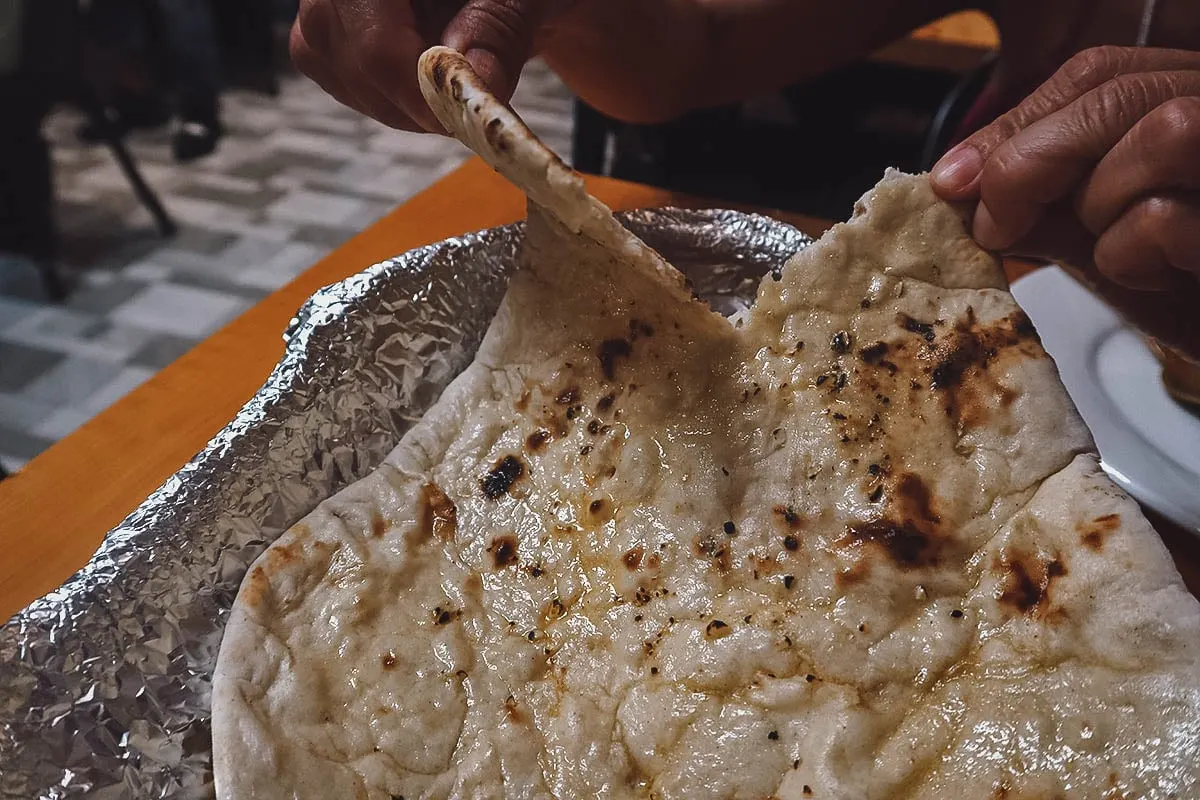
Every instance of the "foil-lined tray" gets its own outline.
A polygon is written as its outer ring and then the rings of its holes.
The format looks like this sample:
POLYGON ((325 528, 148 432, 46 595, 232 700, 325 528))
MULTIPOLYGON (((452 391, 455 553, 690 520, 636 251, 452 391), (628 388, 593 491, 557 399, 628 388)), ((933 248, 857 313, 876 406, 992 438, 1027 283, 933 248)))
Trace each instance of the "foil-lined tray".
MULTIPOLYGON (((204 449, 107 536, 91 562, 58 590, 35 602, 0 629, 0 798, 211 798, 210 680, 227 616, 246 569, 270 542, 324 499, 374 468, 471 359, 497 308, 524 237, 519 223, 452 239, 391 259, 317 293, 303 307, 285 335, 287 352, 259 392, 204 449)), ((765 217, 736 212, 659 209, 620 214, 621 221, 680 268, 715 309, 730 316, 749 306, 759 280, 811 241, 796 229, 765 217)))

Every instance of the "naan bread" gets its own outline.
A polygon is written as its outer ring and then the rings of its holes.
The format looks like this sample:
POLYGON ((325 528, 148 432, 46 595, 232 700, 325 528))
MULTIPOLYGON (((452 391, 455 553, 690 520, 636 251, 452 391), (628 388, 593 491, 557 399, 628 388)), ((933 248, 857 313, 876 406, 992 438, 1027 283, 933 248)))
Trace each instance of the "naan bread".
POLYGON ((1000 265, 971 241, 958 212, 934 198, 926 179, 890 172, 843 223, 762 284, 754 307, 734 326, 689 296, 678 274, 625 230, 508 110, 484 92, 460 56, 438 49, 422 59, 422 84, 440 120, 531 196, 527 252, 475 361, 375 472, 327 501, 270 547, 252 568, 234 605, 214 679, 213 735, 219 798, 607 798, 1194 797, 1200 790, 1200 611, 1138 507, 1101 474, 1090 439, 1028 321, 1006 291, 1000 265))

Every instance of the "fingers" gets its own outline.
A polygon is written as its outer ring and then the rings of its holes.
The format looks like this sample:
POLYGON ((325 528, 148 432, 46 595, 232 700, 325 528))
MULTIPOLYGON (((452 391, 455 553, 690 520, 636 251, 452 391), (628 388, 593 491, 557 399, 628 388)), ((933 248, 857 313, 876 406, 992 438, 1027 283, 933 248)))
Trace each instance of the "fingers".
POLYGON ((1190 51, 1110 47, 1106 46, 1084 50, 1074 56, 1054 75, 1019 105, 970 137, 945 155, 933 168, 931 178, 935 190, 946 199, 961 200, 977 196, 984 162, 1004 143, 1032 124, 1065 107, 1090 91, 1119 76, 1139 72, 1190 70, 1200 69, 1200 53, 1190 51))
MULTIPOLYGON (((317 54, 317 50, 308 43, 298 21, 291 30, 289 48, 294 62, 299 70, 305 74, 339 102, 367 116, 373 117, 393 128, 411 131, 422 131, 422 127, 376 92, 361 79, 354 91, 338 75, 336 64, 342 62, 343 69, 350 68, 352 74, 357 74, 357 66, 347 63, 345 58, 327 58, 317 54)), ((325 52, 333 52, 332 44, 325 52)))
POLYGON ((418 57, 440 37, 443 43, 463 52, 495 94, 508 101, 516 87, 522 67, 535 51, 535 36, 553 0, 442 0, 303 0, 290 43, 295 64, 341 102, 398 129, 443 131, 421 94, 416 79, 418 57))
POLYGON ((306 39, 298 17, 290 30, 289 49, 293 62, 296 67, 342 104, 365 114, 365 109, 360 106, 357 99, 345 86, 329 67, 324 58, 318 55, 316 49, 306 39))
POLYGON ((1031 229, 1045 205, 1069 195, 1108 152, 1149 112, 1175 97, 1200 94, 1200 71, 1146 73, 1120 76, 1083 95, 1076 102, 1037 121, 1001 145, 988 160, 979 179, 980 208, 976 216, 973 233, 982 246, 998 250, 1009 248, 1031 229))
POLYGON ((1050 205, 1031 231, 1011 249, 1010 254, 1080 267, 1092 265, 1096 236, 1086 229, 1079 220, 1071 201, 1062 201, 1050 205))
MULTIPOLYGON (((418 29, 411 3, 392 0, 324 0, 336 13, 344 34, 340 40, 340 47, 332 47, 340 75, 352 74, 351 90, 374 110, 380 104, 394 108, 427 131, 442 131, 441 127, 420 92, 416 79, 418 59, 428 46, 418 29)), ((390 120, 380 119, 389 125, 390 120)))
POLYGON ((1128 288, 1165 290, 1176 284, 1180 270, 1200 276, 1200 195, 1194 194, 1155 195, 1137 201, 1102 234, 1096 244, 1094 258, 1097 269, 1113 281, 1128 288))
POLYGON ((395 128, 414 131, 441 129, 416 86, 416 60, 424 49, 424 43, 414 26, 409 3, 386 0, 303 0, 288 44, 296 67, 342 103, 395 128))
POLYGON ((1098 164, 1079 192, 1077 206, 1080 219, 1094 234, 1099 235, 1109 228, 1125 210, 1139 198, 1178 189, 1189 190, 1200 189, 1200 97, 1179 97, 1157 107, 1135 125, 1098 164))
POLYGON ((493 92, 503 101, 509 100, 515 90, 522 67, 535 53, 535 37, 549 8, 549 0, 469 0, 447 27, 442 36, 442 43, 463 53, 476 71, 493 92))

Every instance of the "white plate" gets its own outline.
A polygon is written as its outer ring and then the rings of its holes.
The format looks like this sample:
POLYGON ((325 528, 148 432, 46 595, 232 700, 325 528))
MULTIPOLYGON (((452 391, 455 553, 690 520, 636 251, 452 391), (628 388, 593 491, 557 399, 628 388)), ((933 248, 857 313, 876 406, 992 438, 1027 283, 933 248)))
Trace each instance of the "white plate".
POLYGON ((1126 326, 1112 310, 1057 267, 1050 267, 1031 273, 1012 284, 1012 293, 1036 326, 1045 347, 1054 358, 1071 397, 1094 435, 1106 472, 1135 498, 1178 524, 1200 535, 1200 418, 1174 401, 1162 385, 1160 365, 1138 334, 1126 326))

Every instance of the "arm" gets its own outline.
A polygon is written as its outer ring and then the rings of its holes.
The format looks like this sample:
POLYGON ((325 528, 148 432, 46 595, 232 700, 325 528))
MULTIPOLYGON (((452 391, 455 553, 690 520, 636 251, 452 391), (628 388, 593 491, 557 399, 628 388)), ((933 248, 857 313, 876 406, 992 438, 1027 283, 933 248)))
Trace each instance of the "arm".
POLYGON ((440 43, 461 51, 496 95, 509 99, 525 61, 539 51, 577 93, 600 110, 621 119, 643 122, 666 120, 693 108, 720 104, 778 88, 855 59, 962 5, 963 0, 465 0, 303 0, 291 40, 291 51, 297 66, 343 103, 398 129, 439 130, 416 86, 416 61, 425 48, 440 43))
POLYGON ((957 0, 715 0, 583 0, 547 22, 538 38, 539 52, 577 94, 604 113, 630 122, 656 122, 670 119, 692 109, 715 106, 778 89, 862 57, 918 27, 967 5, 957 0))

